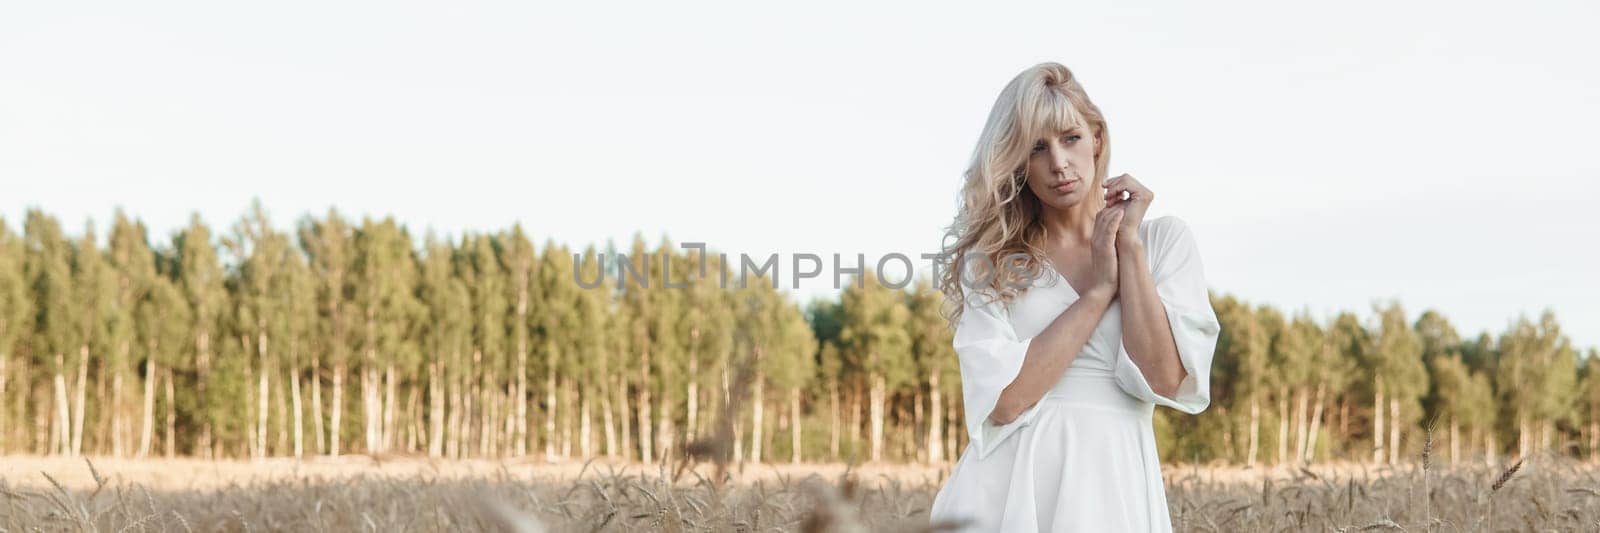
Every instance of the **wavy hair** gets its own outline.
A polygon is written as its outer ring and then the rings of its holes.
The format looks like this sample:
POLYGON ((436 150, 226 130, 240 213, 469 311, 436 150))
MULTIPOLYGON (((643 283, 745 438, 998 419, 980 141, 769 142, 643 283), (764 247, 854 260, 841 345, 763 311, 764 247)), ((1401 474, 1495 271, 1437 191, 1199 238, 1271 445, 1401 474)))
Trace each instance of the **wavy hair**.
MULTIPOLYGON (((945 297, 944 316, 952 326, 958 323, 971 289, 991 294, 1008 303, 1032 285, 1022 280, 1036 280, 1045 269, 1044 229, 1040 222, 1041 202, 1027 186, 1026 165, 1034 143, 1072 126, 1088 126, 1098 141, 1091 191, 1099 190, 1106 178, 1110 152, 1109 135, 1103 115, 1068 68, 1058 63, 1044 62, 1022 71, 1003 88, 991 110, 964 175, 957 213, 947 230, 938 262, 941 267, 938 284, 945 297)), ((1103 208, 1106 200, 1091 193, 1088 200, 1103 208)))

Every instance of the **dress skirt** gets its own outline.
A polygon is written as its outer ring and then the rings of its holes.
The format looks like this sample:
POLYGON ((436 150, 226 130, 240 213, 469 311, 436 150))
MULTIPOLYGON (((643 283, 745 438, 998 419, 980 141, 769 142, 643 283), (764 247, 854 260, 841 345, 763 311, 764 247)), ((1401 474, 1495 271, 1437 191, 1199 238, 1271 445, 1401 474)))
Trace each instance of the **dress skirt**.
POLYGON ((950 520, 967 524, 961 531, 1092 532, 1131 532, 1172 531, 1152 422, 1154 404, 1140 400, 1121 390, 1110 372, 1074 367, 1036 405, 1025 424, 983 457, 969 446, 961 456, 942 490, 936 495, 930 514, 934 521, 950 520))

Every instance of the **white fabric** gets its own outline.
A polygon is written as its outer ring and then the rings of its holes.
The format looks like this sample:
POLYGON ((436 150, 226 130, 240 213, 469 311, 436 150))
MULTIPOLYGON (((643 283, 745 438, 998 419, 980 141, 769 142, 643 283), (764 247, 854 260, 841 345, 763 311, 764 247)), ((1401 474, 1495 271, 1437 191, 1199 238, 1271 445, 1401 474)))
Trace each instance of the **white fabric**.
POLYGON ((1173 398, 1156 395, 1121 343, 1120 302, 1112 302, 1082 350, 1053 389, 1009 424, 997 425, 988 419, 1001 392, 1019 373, 1030 341, 1080 296, 1053 266, 1047 265, 1046 274, 1010 304, 993 302, 991 292, 968 298, 953 340, 959 360, 969 443, 929 510, 932 521, 966 521, 968 531, 1042 531, 1063 532, 1172 531, 1152 424, 1153 406, 1162 405, 1194 415, 1210 405, 1210 369, 1220 327, 1210 303, 1198 247, 1187 225, 1174 215, 1145 221, 1139 227, 1151 272, 1187 375, 1173 398))

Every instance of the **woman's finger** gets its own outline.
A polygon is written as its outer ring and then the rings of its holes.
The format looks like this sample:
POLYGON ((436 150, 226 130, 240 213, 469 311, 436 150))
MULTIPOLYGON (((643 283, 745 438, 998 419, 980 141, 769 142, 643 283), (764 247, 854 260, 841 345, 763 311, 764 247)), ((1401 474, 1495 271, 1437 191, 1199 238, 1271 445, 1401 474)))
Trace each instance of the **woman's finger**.
POLYGON ((1108 201, 1122 201, 1121 193, 1127 189, 1127 187, 1121 184, 1108 188, 1105 198, 1108 201))
POLYGON ((1105 210, 1110 212, 1106 217, 1099 222, 1099 235, 1106 236, 1112 235, 1116 227, 1122 216, 1123 210, 1118 207, 1112 207, 1105 210))

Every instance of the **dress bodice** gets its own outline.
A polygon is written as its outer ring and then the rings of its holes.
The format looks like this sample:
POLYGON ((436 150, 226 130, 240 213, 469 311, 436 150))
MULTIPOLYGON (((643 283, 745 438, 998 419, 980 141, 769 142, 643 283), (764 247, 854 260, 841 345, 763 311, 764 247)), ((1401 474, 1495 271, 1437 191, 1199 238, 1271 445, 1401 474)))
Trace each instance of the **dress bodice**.
MULTIPOLYGON (((1079 297, 1069 283, 1049 263, 1041 266, 1043 273, 1028 289, 1008 304, 1008 309, 1012 327, 1018 338, 1031 338, 1039 334, 1079 297)), ((1113 300, 1104 313, 1081 351, 1069 366, 1068 373, 1078 371, 1109 372, 1113 371, 1121 334, 1120 309, 1117 301, 1113 300)))

